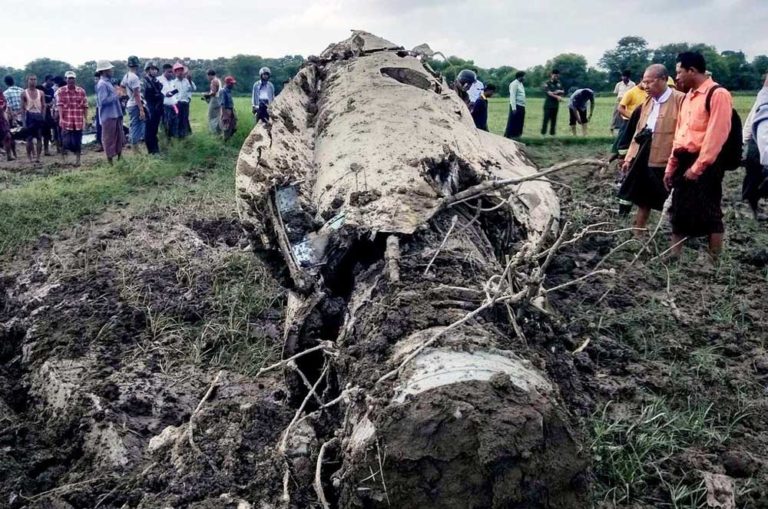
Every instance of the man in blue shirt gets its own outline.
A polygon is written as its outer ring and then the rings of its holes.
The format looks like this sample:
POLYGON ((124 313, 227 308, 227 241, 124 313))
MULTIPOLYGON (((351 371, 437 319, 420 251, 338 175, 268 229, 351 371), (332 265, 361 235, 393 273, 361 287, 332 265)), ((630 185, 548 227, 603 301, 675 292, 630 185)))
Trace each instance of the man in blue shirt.
POLYGON ((510 101, 510 106, 507 125, 505 131, 504 136, 508 138, 517 139, 522 135, 524 126, 526 102, 526 96, 524 84, 524 79, 526 74, 523 70, 516 73, 515 78, 509 85, 510 101))
POLYGON ((109 61, 101 60, 97 63, 96 71, 101 76, 96 86, 97 105, 99 117, 102 128, 102 144, 109 163, 111 164, 115 156, 120 159, 124 143, 123 120, 123 113, 119 97, 112 83, 113 66, 109 61))
POLYGON ((592 116, 595 105, 595 99, 594 92, 588 88, 583 88, 573 91, 570 97, 568 106, 570 119, 569 123, 573 135, 577 135, 576 128, 577 123, 581 125, 583 136, 587 136, 588 129, 587 125, 592 116), (590 104, 590 110, 588 115, 586 107, 588 101, 590 104))

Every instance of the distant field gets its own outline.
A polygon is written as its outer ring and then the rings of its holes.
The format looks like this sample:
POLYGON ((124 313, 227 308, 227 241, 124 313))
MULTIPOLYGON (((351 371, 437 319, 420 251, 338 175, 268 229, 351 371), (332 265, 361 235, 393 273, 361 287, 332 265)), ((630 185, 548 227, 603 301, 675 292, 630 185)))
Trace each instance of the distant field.
MULTIPOLYGON (((594 138, 610 137, 609 127, 615 102, 614 98, 604 97, 598 97, 596 103, 595 111, 589 129, 589 137, 594 138)), ((543 115, 543 98, 528 98, 528 106, 526 110, 526 119, 524 129, 524 138, 542 138, 540 132, 543 115)), ((492 132, 502 135, 506 126, 508 114, 508 98, 491 98, 489 108, 489 128, 492 132)), ((572 138, 568 124, 568 107, 562 102, 558 113, 557 130, 556 138, 572 138)), ((744 96, 736 95, 734 99, 735 106, 742 119, 745 119, 754 101, 754 96, 744 96)))

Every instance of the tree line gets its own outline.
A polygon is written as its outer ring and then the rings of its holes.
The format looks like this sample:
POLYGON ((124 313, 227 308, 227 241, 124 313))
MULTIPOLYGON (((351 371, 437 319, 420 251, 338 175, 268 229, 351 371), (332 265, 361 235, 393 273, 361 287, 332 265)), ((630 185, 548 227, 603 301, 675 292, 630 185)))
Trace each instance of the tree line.
MULTIPOLYGON (((627 36, 619 40, 615 48, 606 51, 596 67, 590 66, 583 55, 572 53, 559 54, 545 63, 525 69, 529 95, 535 96, 540 93, 538 86, 548 78, 551 70, 557 68, 566 87, 587 87, 599 92, 611 92, 622 70, 629 69, 635 82, 639 81, 645 68, 652 63, 663 63, 673 75, 677 53, 685 51, 701 51, 716 81, 732 91, 758 90, 768 69, 768 55, 758 55, 749 62, 742 51, 719 51, 713 46, 705 44, 673 43, 651 48, 643 37, 627 36)), ((277 93, 285 82, 294 76, 305 60, 301 55, 289 55, 279 58, 266 58, 256 55, 237 55, 231 58, 203 59, 181 58, 140 58, 142 64, 151 59, 159 65, 180 61, 189 66, 193 78, 198 87, 206 87, 205 72, 214 68, 219 76, 232 75, 237 79, 236 92, 248 95, 262 65, 270 68, 277 93)), ((446 60, 431 60, 429 64, 451 82, 461 69, 475 69, 483 83, 495 83, 501 96, 508 96, 508 86, 519 69, 512 66, 503 66, 495 68, 480 68, 471 60, 451 56, 446 60)), ((0 67, 0 75, 13 75, 18 83, 23 83, 24 75, 35 74, 41 78, 47 74, 63 76, 64 72, 73 68, 71 64, 42 57, 29 63, 22 69, 0 67)), ((81 84, 88 93, 93 93, 93 78, 96 62, 90 61, 74 68, 81 84)), ((119 79, 126 71, 125 61, 112 61, 116 67, 114 76, 119 79)))

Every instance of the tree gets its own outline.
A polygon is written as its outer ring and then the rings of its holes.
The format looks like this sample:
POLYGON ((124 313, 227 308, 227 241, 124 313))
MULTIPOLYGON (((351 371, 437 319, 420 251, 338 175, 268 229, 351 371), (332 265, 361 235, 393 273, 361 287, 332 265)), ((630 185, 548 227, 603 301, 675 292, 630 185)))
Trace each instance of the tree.
MULTIPOLYGON (((547 73, 554 69, 559 70, 562 83, 566 90, 573 87, 581 88, 586 86, 588 79, 587 61, 585 57, 579 54, 567 53, 558 55, 546 63, 545 67, 547 73)), ((541 83, 531 83, 536 87, 541 83)), ((548 75, 544 79, 548 79, 548 75)))
POLYGON ((663 45, 653 51, 651 59, 652 63, 659 63, 665 66, 670 75, 674 76, 675 72, 677 55, 683 52, 690 50, 691 46, 687 43, 674 43, 663 45))
POLYGON ((753 60, 752 65, 753 69, 756 74, 761 80, 765 78, 766 73, 768 73, 768 56, 764 55, 757 55, 753 60))
POLYGON ((616 48, 605 52, 598 64, 609 72, 609 77, 611 81, 619 81, 622 70, 630 70, 634 78, 638 79, 643 73, 650 61, 650 56, 651 52, 648 47, 648 43, 644 38, 636 36, 626 36, 619 40, 616 48))
POLYGON ((23 72, 24 76, 32 74, 36 75, 38 78, 38 83, 42 83, 43 78, 48 74, 56 76, 63 76, 66 71, 74 69, 72 65, 66 62, 44 58, 39 58, 28 63, 23 72))

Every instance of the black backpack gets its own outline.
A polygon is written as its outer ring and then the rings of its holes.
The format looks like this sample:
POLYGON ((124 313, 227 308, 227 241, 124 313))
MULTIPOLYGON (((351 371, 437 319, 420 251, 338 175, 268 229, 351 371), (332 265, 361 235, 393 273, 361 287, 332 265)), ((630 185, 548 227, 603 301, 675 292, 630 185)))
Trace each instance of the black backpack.
MULTIPOLYGON (((735 109, 732 109, 731 128, 728 136, 715 162, 724 170, 729 171, 736 170, 741 166, 743 141, 742 134, 743 128, 741 118, 735 109)), ((705 105, 707 113, 710 113, 711 98, 715 90, 719 88, 724 88, 719 85, 714 85, 708 92, 705 105)))

